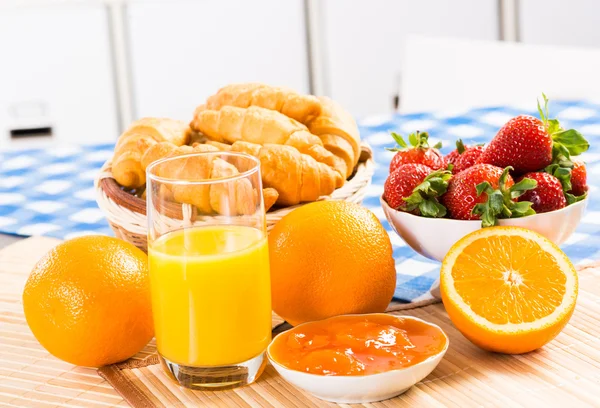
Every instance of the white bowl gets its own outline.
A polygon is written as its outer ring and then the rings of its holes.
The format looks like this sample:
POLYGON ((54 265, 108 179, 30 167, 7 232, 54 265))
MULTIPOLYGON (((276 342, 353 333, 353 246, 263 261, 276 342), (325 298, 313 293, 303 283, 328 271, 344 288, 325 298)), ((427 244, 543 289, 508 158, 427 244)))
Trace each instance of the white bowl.
MULTIPOLYGON (((466 235, 481 228, 481 220, 458 220, 423 217, 392 209, 381 196, 380 202, 388 221, 396 232, 413 250, 430 259, 441 261, 453 244, 466 235)), ((588 199, 586 199, 555 211, 519 218, 498 220, 500 226, 516 226, 526 228, 540 233, 558 245, 567 240, 577 227, 583 215, 588 199)))
POLYGON ((435 369, 448 349, 449 339, 439 326, 411 316, 393 316, 399 318, 416 320, 439 329, 444 335, 446 339, 446 346, 441 352, 421 362, 409 367, 374 374, 359 376, 329 376, 312 374, 290 369, 278 363, 270 354, 270 347, 281 333, 274 338, 267 350, 268 357, 277 372, 287 381, 298 388, 302 389, 323 400, 339 403, 366 403, 384 400, 400 395, 412 386, 426 377, 435 369))

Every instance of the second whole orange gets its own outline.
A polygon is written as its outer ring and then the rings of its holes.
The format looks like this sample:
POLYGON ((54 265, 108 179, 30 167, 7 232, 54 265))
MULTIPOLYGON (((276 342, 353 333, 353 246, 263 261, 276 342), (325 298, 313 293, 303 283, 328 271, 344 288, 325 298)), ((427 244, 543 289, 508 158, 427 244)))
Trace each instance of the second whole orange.
POLYGON ((293 211, 281 219, 269 233, 269 243, 273 310, 292 325, 318 320, 338 315, 383 312, 388 305, 395 291, 396 275, 391 243, 386 231, 373 213, 360 205, 339 201, 321 201, 305 205, 293 211))

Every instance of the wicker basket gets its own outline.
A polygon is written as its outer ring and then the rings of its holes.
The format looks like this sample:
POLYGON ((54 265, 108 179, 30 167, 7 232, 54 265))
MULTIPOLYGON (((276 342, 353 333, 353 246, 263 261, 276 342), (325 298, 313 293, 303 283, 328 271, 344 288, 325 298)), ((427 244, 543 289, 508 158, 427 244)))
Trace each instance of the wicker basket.
MULTIPOLYGON (((104 165, 95 181, 97 203, 106 216, 110 225, 117 237, 129 242, 147 252, 147 232, 146 201, 123 190, 113 178, 111 170, 111 160, 109 159, 104 165)), ((361 146, 361 156, 355 172, 347 182, 340 188, 336 190, 329 196, 322 197, 323 200, 341 200, 361 204, 371 180, 374 170, 374 163, 371 149, 365 142, 361 146)), ((266 218, 268 231, 283 217, 302 204, 268 211, 266 218)))

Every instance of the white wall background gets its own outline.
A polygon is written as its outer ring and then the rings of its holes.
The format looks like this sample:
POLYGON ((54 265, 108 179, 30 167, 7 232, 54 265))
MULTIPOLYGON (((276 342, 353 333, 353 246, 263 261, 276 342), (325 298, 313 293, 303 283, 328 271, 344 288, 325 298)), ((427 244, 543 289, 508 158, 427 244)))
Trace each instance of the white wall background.
POLYGON ((554 45, 579 46, 600 47, 600 2, 596 0, 520 0, 519 24, 520 38, 523 43, 554 45))
POLYGON ((133 85, 135 105, 134 113, 138 116, 167 116, 189 120, 195 108, 222 86, 234 82, 256 81, 288 86, 303 92, 309 92, 308 65, 303 0, 220 0, 216 1, 173 1, 132 3, 128 8, 128 14, 133 85))
POLYGON ((107 25, 106 8, 101 4, 41 4, 22 7, 0 8, 0 147, 8 145, 10 129, 52 126, 54 140, 69 140, 79 143, 112 139, 118 131, 115 114, 116 110, 110 47, 107 25))
POLYGON ((324 64, 328 93, 356 115, 363 116, 392 110, 394 97, 398 92, 403 61, 405 39, 411 33, 496 40, 499 32, 496 0, 420 0, 321 0, 324 49, 326 53, 324 64))
MULTIPOLYGON (((12 144, 9 130, 39 126, 52 126, 54 142, 82 143, 115 140, 124 125, 134 118, 147 115, 189 119, 195 107, 224 84, 239 81, 260 81, 293 87, 303 92, 313 91, 330 95, 343 104, 357 117, 390 112, 394 109, 394 97, 403 92, 400 88, 406 37, 413 34, 484 40, 499 40, 508 15, 514 15, 515 37, 524 43, 600 47, 600 2, 595 0, 266 0, 0 0, 0 148, 12 144)), ((443 68, 445 61, 434 56, 427 61, 443 68)))

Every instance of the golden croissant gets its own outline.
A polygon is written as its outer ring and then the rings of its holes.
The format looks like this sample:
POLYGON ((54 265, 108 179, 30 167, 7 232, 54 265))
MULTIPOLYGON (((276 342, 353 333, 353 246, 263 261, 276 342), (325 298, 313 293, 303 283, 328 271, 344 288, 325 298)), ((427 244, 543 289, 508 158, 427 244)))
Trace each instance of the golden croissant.
MULTIPOLYGON (((209 139, 213 141, 232 144, 238 141, 244 141, 261 145, 268 144, 276 144, 294 147, 301 153, 307 154, 317 161, 325 164, 335 169, 338 162, 333 154, 324 148, 320 138, 310 133, 303 124, 276 111, 254 106, 245 109, 233 106, 224 106, 219 110, 202 109, 197 111, 191 126, 196 131, 201 133, 209 139)), ((345 177, 345 168, 339 173, 344 176, 339 180, 337 188, 343 184, 345 177)))
POLYGON ((318 97, 322 105, 322 110, 321 114, 307 123, 308 129, 320 138, 325 148, 336 156, 342 159, 346 165, 346 173, 345 177, 349 177, 352 173, 354 168, 358 162, 360 155, 360 137, 357 125, 352 116, 333 100, 327 97, 318 97))
MULTIPOLYGON (((214 212, 221 214, 235 215, 250 214, 256 211, 256 192, 249 180, 244 178, 210 185, 172 185, 168 187, 175 201, 194 205, 203 213, 208 214, 214 212)), ((239 174, 237 167, 221 158, 215 157, 196 155, 176 161, 160 164, 156 171, 158 176, 167 178, 187 180, 216 179, 230 177, 239 174)), ((176 146, 169 142, 155 142, 141 141, 139 148, 145 151, 141 162, 144 169, 158 159, 204 152, 215 152, 220 151, 216 147, 204 144, 198 144, 194 146, 176 146)), ((277 200, 278 194, 276 190, 265 188, 263 192, 265 211, 269 209, 277 200)))
MULTIPOLYGON (((208 98, 207 103, 198 107, 195 113, 197 118, 203 110, 221 110, 228 105, 243 108, 254 106, 260 107, 276 111, 307 126, 309 131, 322 141, 318 145, 324 146, 333 156, 325 155, 319 150, 319 154, 313 154, 305 149, 302 152, 310 155, 318 161, 328 164, 342 174, 344 180, 350 176, 359 159, 360 153, 360 135, 354 119, 338 104, 326 97, 317 98, 311 95, 301 95, 292 90, 254 83, 228 85, 221 89, 214 95, 208 98)), ((241 140, 258 143, 271 143, 272 141, 251 140, 242 135, 241 140)))
MULTIPOLYGON (((197 152, 231 150, 253 155, 260 161, 266 208, 275 203, 286 206, 316 200, 342 186, 355 168, 360 156, 360 136, 355 122, 343 108, 329 98, 301 94, 287 88, 270 86, 256 83, 226 85, 195 110, 193 119, 189 125, 174 119, 145 118, 133 123, 118 139, 112 164, 113 177, 124 187, 137 189, 145 185, 145 168, 160 158, 197 152)), ((233 210, 243 213, 249 211, 256 198, 257 191, 242 182, 231 191, 206 190, 198 186, 190 189, 176 187, 168 190, 170 199, 196 205, 201 211, 223 213, 233 210), (227 201, 221 198, 226 192, 230 195, 227 201), (232 204, 235 208, 225 208, 226 203, 232 204)), ((237 174, 237 168, 225 160, 209 160, 206 156, 186 159, 178 168, 167 169, 168 177, 226 177, 237 174)))
POLYGON ((258 83, 243 83, 239 84, 233 84, 223 87, 214 95, 208 98, 206 104, 198 109, 220 110, 223 106, 234 106, 242 108, 246 108, 252 106, 256 106, 280 112, 284 115, 297 121, 303 123, 307 122, 310 118, 318 116, 321 112, 321 104, 315 96, 300 94, 288 88, 270 86, 258 83))
POLYGON ((189 142, 190 138, 191 130, 185 122, 166 118, 143 118, 132 123, 128 129, 120 136, 115 147, 114 158, 112 164, 112 172, 115 179, 120 185, 130 188, 139 188, 145 184, 145 172, 141 165, 141 160, 143 151, 139 149, 138 141, 143 140, 149 140, 158 142, 167 141, 177 146, 183 145, 189 142))
MULTIPOLYGON (((241 141, 237 141, 230 146, 228 150, 245 153, 258 158, 260 162, 263 186, 276 189, 279 195, 277 201, 278 205, 289 206, 304 202, 317 200, 319 197, 331 194, 339 184, 341 178, 340 174, 325 164, 318 162, 308 155, 301 153, 293 147, 273 144, 262 145, 241 141)), ((217 148, 224 148, 220 142, 208 142, 217 148)))

